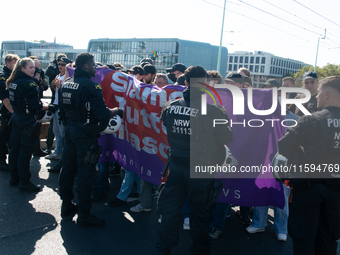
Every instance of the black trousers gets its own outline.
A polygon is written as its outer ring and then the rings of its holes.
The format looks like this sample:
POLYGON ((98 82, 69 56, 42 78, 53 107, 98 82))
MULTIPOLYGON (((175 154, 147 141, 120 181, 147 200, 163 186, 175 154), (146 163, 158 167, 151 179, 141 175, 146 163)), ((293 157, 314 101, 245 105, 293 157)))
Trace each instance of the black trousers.
POLYGON ((170 165, 168 178, 158 200, 158 213, 162 214, 162 219, 158 229, 159 235, 159 240, 157 243, 157 249, 161 251, 170 251, 171 248, 178 245, 179 237, 179 229, 182 222, 182 208, 189 193, 190 197, 191 203, 190 220, 190 231, 193 242, 191 249, 191 254, 211 254, 210 247, 210 240, 208 234, 210 227, 210 209, 209 204, 205 203, 205 194, 210 193, 214 180, 212 179, 190 179, 190 175, 189 166, 178 165, 171 162, 170 165))
POLYGON ((0 129, 0 162, 2 162, 6 161, 7 156, 5 155, 8 154, 8 146, 10 139, 11 130, 9 129, 10 130, 2 131, 0 129))
POLYGON ((293 249, 295 255, 335 255, 337 250, 337 244, 336 240, 340 238, 340 216, 339 212, 340 208, 340 190, 332 188, 323 184, 318 184, 312 183, 310 187, 300 188, 293 188, 293 199, 290 208, 288 223, 288 232, 293 241, 293 249))
POLYGON ((63 201, 70 201, 74 198, 73 187, 76 174, 77 176, 77 182, 76 189, 79 203, 78 204, 79 211, 78 212, 78 216, 83 219, 89 217, 91 206, 91 188, 95 173, 95 166, 89 166, 85 165, 85 158, 93 143, 93 138, 86 135, 86 127, 81 123, 77 123, 69 122, 65 129, 65 143, 62 158, 62 169, 59 176, 60 196, 63 201))
POLYGON ((11 171, 11 180, 20 180, 23 184, 28 182, 31 178, 30 167, 30 161, 33 153, 36 147, 36 142, 39 135, 39 129, 33 116, 32 115, 13 113, 12 118, 12 128, 10 141, 9 146, 10 149, 9 154, 9 163, 11 171))

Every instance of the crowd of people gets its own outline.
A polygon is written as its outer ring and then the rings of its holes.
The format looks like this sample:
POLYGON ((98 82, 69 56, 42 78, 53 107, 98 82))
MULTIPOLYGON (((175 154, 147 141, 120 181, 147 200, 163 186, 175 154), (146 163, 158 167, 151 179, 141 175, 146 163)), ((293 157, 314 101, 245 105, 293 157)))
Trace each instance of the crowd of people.
MULTIPOLYGON (((152 59, 143 59, 140 63, 126 70, 122 64, 95 63, 93 54, 80 53, 74 63, 64 54, 60 54, 44 72, 40 67, 39 60, 34 56, 20 59, 17 55, 9 54, 5 57, 5 66, 0 78, 1 120, 0 143, 0 170, 10 171, 9 185, 16 186, 22 191, 39 192, 41 187, 30 182, 30 162, 32 155, 59 162, 48 171, 59 174, 59 194, 62 200, 61 215, 64 220, 72 219, 78 213, 77 225, 101 227, 106 222, 91 213, 91 203, 105 202, 108 207, 120 207, 126 205, 129 197, 138 197, 139 203, 129 209, 134 213, 152 211, 152 195, 158 195, 159 233, 157 248, 160 254, 170 254, 173 247, 177 246, 179 238, 179 224, 183 224, 183 229, 191 231, 193 241, 191 254, 210 254, 210 239, 220 238, 232 205, 218 202, 212 194, 216 191, 217 182, 212 179, 190 179, 190 157, 202 165, 222 165, 225 159, 224 146, 233 140, 232 128, 227 125, 213 126, 212 119, 230 119, 224 110, 216 105, 208 105, 209 117, 200 113, 202 88, 207 84, 213 87, 217 84, 228 84, 244 89, 252 88, 251 73, 245 68, 227 74, 224 79, 216 70, 207 71, 199 66, 187 67, 180 62, 165 70, 168 74, 158 73, 152 59), (124 119, 124 110, 117 107, 110 109, 105 104, 100 85, 93 81, 98 66, 125 73, 146 84, 155 85, 162 88, 170 84, 186 86, 182 98, 166 102, 160 115, 165 128, 169 145, 166 181, 159 190, 157 186, 141 178, 134 172, 123 168, 116 162, 97 162, 101 152, 98 142, 99 133, 107 127, 110 119, 117 115, 124 119), (108 201, 109 177, 119 176, 124 169, 124 178, 118 194, 115 199, 108 201), (48 112, 52 113, 48 130, 46 152, 40 149, 41 118, 48 112), (173 127, 177 125, 175 120, 189 121, 192 132, 178 133, 173 127), (51 104, 42 104, 43 91, 48 89, 46 75, 49 79, 52 95, 51 104), (186 107, 197 113, 191 116, 172 111, 173 107, 186 107), (78 201, 74 202, 73 188, 76 176, 78 201), (70 77, 66 68, 75 65, 74 75, 70 77), (95 183, 96 169, 99 170, 99 177, 95 183), (132 193, 135 184, 138 193, 132 193), (54 136, 57 141, 53 150, 54 136)), ((289 233, 293 241, 294 254, 336 254, 337 246, 336 240, 340 238, 340 183, 338 174, 329 173, 320 178, 298 178, 284 184, 284 208, 274 207, 274 227, 278 241, 286 241, 289 233)), ((306 116, 297 105, 287 105, 286 119, 293 119, 297 121, 278 142, 278 152, 288 159, 288 164, 303 165, 309 164, 320 165, 340 165, 340 77, 332 76, 319 81, 316 72, 308 71, 303 76, 302 84, 312 97, 302 105, 312 114, 306 116)), ((268 206, 241 207, 237 213, 249 234, 264 232, 267 225, 268 206)), ((261 89, 295 87, 295 79, 286 76, 280 84, 276 79, 268 79, 261 89)), ((288 93, 286 97, 299 99, 304 98, 304 94, 288 93)))

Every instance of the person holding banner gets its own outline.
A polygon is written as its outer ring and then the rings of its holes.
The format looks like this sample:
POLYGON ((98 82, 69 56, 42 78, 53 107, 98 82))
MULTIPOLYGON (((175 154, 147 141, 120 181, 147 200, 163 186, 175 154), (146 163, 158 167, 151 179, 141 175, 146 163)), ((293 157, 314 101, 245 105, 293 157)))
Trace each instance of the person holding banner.
POLYGON ((188 87, 183 93, 183 98, 165 103, 161 115, 161 119, 167 131, 167 137, 170 149, 166 166, 169 165, 169 173, 165 185, 160 194, 158 204, 158 213, 162 214, 162 219, 159 228, 159 240, 157 243, 157 248, 160 254, 170 254, 171 248, 177 246, 179 237, 179 226, 182 221, 182 208, 189 193, 191 201, 190 222, 191 235, 193 238, 193 243, 191 249, 191 254, 211 254, 210 247, 210 242, 208 234, 210 227, 210 214, 211 194, 213 190, 214 179, 210 179, 197 175, 193 179, 193 165, 203 165, 207 166, 211 165, 222 164, 225 158, 225 152, 224 145, 232 141, 232 131, 228 125, 221 125, 213 128, 213 119, 229 119, 228 116, 222 108, 214 105, 207 105, 207 115, 201 114, 201 95, 205 93, 201 90, 206 90, 207 74, 206 70, 202 67, 198 66, 192 66, 184 71, 185 79, 185 83, 188 87))
POLYGON ((113 109, 107 108, 103 99, 101 86, 90 79, 96 75, 96 67, 93 54, 88 53, 80 53, 75 60, 76 66, 74 76, 67 80, 62 84, 61 91, 60 105, 61 115, 65 114, 67 122, 65 129, 65 143, 63 153, 63 157, 62 170, 59 177, 60 195, 62 200, 61 215, 63 219, 71 219, 78 212, 77 226, 92 226, 97 227, 105 225, 105 220, 98 218, 90 213, 91 205, 91 187, 95 172, 95 166, 101 153, 101 149, 98 145, 99 132, 103 131, 107 126, 110 118, 118 114, 121 115, 122 110, 117 108, 113 109), (75 205, 72 201, 74 197, 73 188, 74 180, 77 174, 77 190, 79 205, 75 205))

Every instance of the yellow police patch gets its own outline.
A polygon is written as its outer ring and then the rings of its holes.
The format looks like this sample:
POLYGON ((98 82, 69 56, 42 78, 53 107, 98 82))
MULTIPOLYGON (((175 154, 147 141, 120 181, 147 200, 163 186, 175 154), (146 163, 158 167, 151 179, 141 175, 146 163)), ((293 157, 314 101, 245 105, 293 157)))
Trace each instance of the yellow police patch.
POLYGON ((37 85, 34 83, 30 83, 29 85, 30 87, 35 86, 37 85))
POLYGON ((99 84, 95 86, 95 89, 100 89, 101 90, 102 89, 100 85, 99 84))
POLYGON ((5 77, 0 77, 0 80, 6 80, 5 77))

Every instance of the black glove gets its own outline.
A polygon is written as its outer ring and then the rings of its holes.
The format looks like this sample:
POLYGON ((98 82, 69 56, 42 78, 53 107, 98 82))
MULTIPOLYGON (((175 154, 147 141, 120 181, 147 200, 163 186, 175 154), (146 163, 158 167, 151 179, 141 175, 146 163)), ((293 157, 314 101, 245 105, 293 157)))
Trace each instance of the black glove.
POLYGON ((48 110, 52 112, 53 113, 57 112, 56 111, 56 109, 54 105, 53 104, 49 104, 48 106, 48 110))
POLYGON ((116 115, 120 116, 122 119, 124 115, 124 112, 122 108, 116 107, 112 109, 110 109, 111 113, 110 118, 114 117, 116 115))

